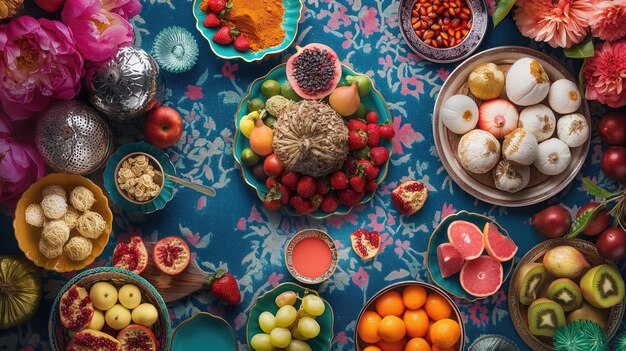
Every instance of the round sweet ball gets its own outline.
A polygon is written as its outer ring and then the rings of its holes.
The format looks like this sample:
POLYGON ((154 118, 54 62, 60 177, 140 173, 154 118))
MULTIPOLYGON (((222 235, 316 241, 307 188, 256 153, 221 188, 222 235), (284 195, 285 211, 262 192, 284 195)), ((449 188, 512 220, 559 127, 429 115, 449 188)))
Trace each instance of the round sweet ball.
POLYGON ((49 259, 53 259, 61 255, 63 251, 63 246, 55 246, 51 244, 46 240, 43 238, 41 238, 38 246, 39 250, 45 257, 49 259))
POLYGON ((87 211, 78 218, 76 224, 76 228, 80 234, 84 237, 91 239, 96 239, 105 231, 106 227, 106 223, 100 214, 96 212, 91 211, 87 211))
POLYGON ((81 214, 77 210, 72 207, 69 207, 66 213, 62 218, 62 219, 70 229, 70 230, 75 228, 76 227, 76 223, 81 214))
POLYGON ((30 204, 25 211, 25 221, 29 224, 36 227, 43 227, 45 220, 45 216, 42 207, 38 204, 30 204))
POLYGON ((70 195, 70 202, 75 209, 82 212, 90 210, 92 206, 96 201, 94 194, 90 190, 85 187, 81 186, 76 186, 72 191, 70 195))
POLYGON ((41 237, 46 241, 52 246, 62 246, 69 238, 70 230, 63 220, 54 220, 45 223, 42 232, 41 237))
POLYGON ((50 219, 59 219, 64 216, 67 211, 68 206, 65 197, 56 194, 52 194, 44 197, 41 203, 42 208, 45 216, 50 219))
POLYGON ((62 198, 66 198, 66 192, 61 186, 57 185, 46 185, 42 190, 42 197, 45 197, 49 195, 58 195, 64 197, 62 198))
POLYGON ((92 245, 91 241, 83 237, 79 236, 75 236, 69 240, 69 242, 65 245, 64 250, 67 256, 70 260, 77 261, 81 261, 90 256, 92 252, 92 245))

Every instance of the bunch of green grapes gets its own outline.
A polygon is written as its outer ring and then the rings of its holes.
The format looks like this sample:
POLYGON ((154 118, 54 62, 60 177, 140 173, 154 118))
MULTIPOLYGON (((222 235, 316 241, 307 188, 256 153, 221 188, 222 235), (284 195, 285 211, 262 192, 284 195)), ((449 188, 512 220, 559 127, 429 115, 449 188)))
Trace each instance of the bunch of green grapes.
POLYGON ((273 351, 277 349, 284 349, 287 351, 312 351, 312 349, 306 342, 307 339, 311 339, 317 337, 320 332, 320 326, 314 318, 323 314, 325 310, 325 305, 322 299, 316 295, 312 294, 305 295, 302 299, 298 310, 295 305, 298 300, 297 294, 292 291, 285 291, 275 298, 275 302, 279 309, 275 315, 268 311, 262 312, 259 316, 259 323, 260 327, 264 333, 260 333, 253 336, 250 343, 253 349, 257 351, 273 351))

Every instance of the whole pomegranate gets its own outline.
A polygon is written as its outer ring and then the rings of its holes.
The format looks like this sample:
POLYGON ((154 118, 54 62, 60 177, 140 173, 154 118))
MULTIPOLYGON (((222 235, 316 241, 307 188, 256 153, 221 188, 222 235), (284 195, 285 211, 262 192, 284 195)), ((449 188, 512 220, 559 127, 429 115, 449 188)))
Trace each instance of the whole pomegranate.
POLYGON ((606 143, 610 145, 620 145, 626 143, 626 117, 624 114, 616 112, 609 112, 602 117, 599 122, 597 127, 598 133, 601 139, 606 143))
POLYGON ((626 147, 620 146, 612 146, 605 150, 601 159, 601 168, 603 173, 608 177, 617 180, 622 181, 626 180, 626 147))
POLYGON ((610 227, 603 232, 598 238, 596 243, 598 251, 602 256, 608 259, 616 260, 620 260, 626 257, 626 233, 623 229, 616 227, 610 227))

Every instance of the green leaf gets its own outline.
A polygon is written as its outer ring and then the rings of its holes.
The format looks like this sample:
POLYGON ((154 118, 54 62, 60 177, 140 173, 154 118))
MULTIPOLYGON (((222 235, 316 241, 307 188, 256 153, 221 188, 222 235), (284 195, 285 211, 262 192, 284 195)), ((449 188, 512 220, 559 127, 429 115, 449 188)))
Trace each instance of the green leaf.
POLYGON ((564 53, 566 57, 573 58, 588 58, 594 56, 594 50, 593 39, 591 35, 588 35, 583 41, 578 44, 567 49, 564 49, 564 53))
POLYGON ((507 15, 509 13, 513 6, 516 2, 516 0, 497 0, 497 2, 496 7, 494 11, 493 18, 494 27, 498 25, 507 15))
POLYGON ((592 182, 587 178, 582 178, 582 182, 588 193, 596 197, 600 198, 605 199, 611 196, 613 194, 608 191, 598 186, 592 182))
POLYGON ((579 234, 590 224, 600 211, 606 207, 606 203, 602 203, 593 209, 588 209, 575 219, 571 226, 570 231, 566 234, 565 238, 574 238, 579 234))
POLYGON ((584 72, 585 66, 587 63, 588 58, 585 58, 582 65, 581 66, 578 78, 579 89, 583 97, 584 97, 585 93, 585 87, 584 72))

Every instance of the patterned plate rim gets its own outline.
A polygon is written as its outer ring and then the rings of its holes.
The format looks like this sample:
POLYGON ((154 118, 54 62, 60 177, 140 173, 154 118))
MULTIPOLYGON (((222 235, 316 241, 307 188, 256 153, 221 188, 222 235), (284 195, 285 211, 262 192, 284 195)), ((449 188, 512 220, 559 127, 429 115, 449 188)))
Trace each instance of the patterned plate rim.
POLYGON ((318 229, 306 229, 297 233, 289 239, 284 249, 285 264, 291 276, 300 282, 306 284, 319 284, 329 279, 334 273, 338 265, 338 250, 332 238, 328 233, 318 229), (298 273, 293 265, 292 257, 288 252, 292 252, 296 244, 308 237, 315 237, 325 242, 331 251, 331 256, 332 258, 331 265, 327 271, 321 276, 317 278, 308 278, 298 273))

